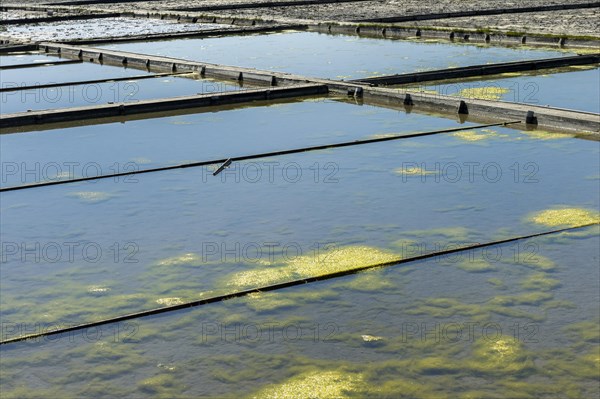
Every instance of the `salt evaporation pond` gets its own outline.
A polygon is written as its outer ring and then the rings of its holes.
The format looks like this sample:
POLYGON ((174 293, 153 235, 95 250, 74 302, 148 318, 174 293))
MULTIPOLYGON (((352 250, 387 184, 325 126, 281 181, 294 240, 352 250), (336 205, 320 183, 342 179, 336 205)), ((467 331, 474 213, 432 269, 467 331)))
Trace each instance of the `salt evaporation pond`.
POLYGON ((514 102, 543 106, 548 106, 596 113, 600 113, 600 96, 598 96, 598 87, 600 87, 600 69, 594 66, 577 66, 563 69, 559 71, 549 70, 542 73, 532 74, 509 73, 496 77, 471 79, 460 81, 427 83, 416 86, 411 85, 405 86, 419 90, 438 93, 444 95, 452 95, 470 98, 476 98, 514 102))
POLYGON ((264 34, 211 38, 122 43, 103 46, 111 49, 187 59, 190 60, 287 72, 309 76, 336 79, 355 79, 373 76, 413 72, 479 64, 558 57, 569 54, 555 50, 548 50, 525 48, 507 48, 481 45, 375 39, 340 35, 330 35, 311 32, 286 32, 274 34, 264 34))

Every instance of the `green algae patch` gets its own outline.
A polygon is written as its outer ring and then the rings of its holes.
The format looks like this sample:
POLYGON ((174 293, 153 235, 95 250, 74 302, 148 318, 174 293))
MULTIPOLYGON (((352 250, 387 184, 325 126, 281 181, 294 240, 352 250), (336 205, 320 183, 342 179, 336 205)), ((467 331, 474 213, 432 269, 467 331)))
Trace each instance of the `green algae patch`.
POLYGON ((490 137, 487 136, 489 135, 477 133, 476 131, 463 131, 461 132, 457 132, 452 134, 452 136, 460 139, 465 141, 474 142, 484 140, 490 137))
POLYGON ((325 275, 331 273, 349 271, 360 268, 395 262, 400 259, 399 255, 368 246, 349 246, 316 253, 311 256, 302 256, 294 258, 281 266, 270 266, 260 269, 241 272, 234 274, 227 282, 228 286, 243 287, 253 286, 258 287, 280 282, 325 275))
POLYGON ((436 375, 443 374, 452 374, 460 372, 464 370, 457 364, 457 362, 445 357, 426 357, 414 361, 411 366, 411 371, 420 374, 432 374, 436 375))
POLYGON ((546 316, 529 313, 515 307, 521 305, 539 306, 552 299, 553 295, 542 292, 533 292, 512 296, 498 296, 491 298, 484 304, 470 304, 461 302, 453 298, 431 298, 418 302, 408 310, 406 310, 406 314, 413 315, 425 315, 436 318, 450 318, 458 316, 466 317, 473 321, 480 321, 489 320, 492 313, 498 314, 515 318, 523 318, 535 321, 542 321, 546 316))
POLYGON ((292 292, 279 291, 277 292, 259 292, 248 294, 244 300, 247 307, 258 313, 276 311, 282 309, 288 309, 292 308, 320 302, 327 300, 330 304, 334 300, 339 297, 338 293, 331 289, 292 292))
POLYGON ((577 306, 574 302, 566 300, 552 300, 547 302, 545 302, 542 306, 542 310, 547 311, 553 309, 575 309, 578 307, 577 306))
POLYGON ((192 266, 200 264, 201 262, 200 256, 194 253, 186 253, 181 255, 167 258, 161 260, 156 263, 159 266, 164 266, 168 267, 177 266, 192 266))
POLYGON ((490 86, 489 87, 485 87, 467 88, 463 89, 457 94, 459 97, 475 99, 490 100, 499 100, 502 96, 510 91, 508 88, 490 86))
POLYGON ((600 344, 600 319, 595 321, 588 321, 576 323, 568 326, 564 328, 564 331, 578 340, 590 343, 600 344))
POLYGON ((119 342, 101 341, 103 342, 97 342, 92 345, 79 348, 75 351, 69 353, 69 355, 73 357, 83 355, 87 363, 96 363, 102 361, 118 362, 123 363, 128 363, 130 367, 138 367, 145 364, 146 360, 129 345, 119 342))
POLYGON ((167 306, 171 306, 183 304, 184 302, 181 298, 177 297, 167 297, 165 298, 160 298, 156 300, 156 303, 160 305, 167 306))
POLYGON ((551 278, 545 273, 536 273, 529 276, 520 283, 521 287, 527 290, 549 291, 562 285, 559 280, 551 278))
POLYGON ((506 287, 504 281, 498 278, 491 278, 487 280, 488 283, 495 287, 499 289, 505 289, 506 287))
POLYGON ((532 130, 528 131, 523 129, 520 133, 527 136, 528 138, 540 140, 558 140, 572 138, 575 136, 572 134, 560 133, 556 133, 539 130, 532 130))
POLYGON ((554 398, 581 398, 585 397, 577 385, 572 378, 568 379, 562 378, 552 378, 552 382, 548 381, 535 383, 528 381, 523 381, 516 379, 501 379, 498 383, 496 389, 504 394, 497 396, 500 399, 508 397, 513 398, 531 398, 531 399, 543 397, 554 398))
POLYGON ((553 353, 554 356, 547 359, 544 364, 544 371, 549 375, 553 377, 560 376, 567 376, 580 382, 587 381, 594 382, 597 387, 598 376, 600 373, 600 354, 597 347, 590 352, 580 355, 575 355, 569 351, 564 351, 561 353, 553 353))
POLYGON ((597 379, 600 374, 600 354, 597 349, 593 352, 582 356, 578 360, 579 368, 576 375, 584 377, 597 379))
POLYGON ((556 265, 555 262, 548 258, 538 254, 536 254, 529 256, 522 256, 520 259, 516 260, 516 264, 525 266, 526 267, 543 271, 552 271, 556 269, 556 265))
POLYGON ((247 296, 248 300, 246 305, 251 309, 257 312, 267 312, 295 307, 300 305, 299 303, 290 298, 287 298, 276 293, 252 293, 247 296))
POLYGON ((294 270, 288 267, 276 266, 269 266, 262 269, 239 272, 235 274, 230 278, 228 278, 227 285, 240 288, 255 287, 261 287, 277 283, 294 280, 296 277, 294 270))
POLYGON ((599 236, 600 234, 600 225, 593 225, 591 226, 571 231, 566 231, 541 238, 545 243, 550 244, 565 244, 569 245, 573 243, 573 239, 586 239, 599 236))
POLYGON ((181 384, 179 384, 174 375, 170 373, 165 373, 143 380, 139 384, 139 389, 145 393, 149 394, 158 395, 162 395, 168 398, 168 395, 179 396, 181 393, 181 384))
POLYGON ((561 209, 551 209, 537 212, 529 216, 527 220, 533 223, 551 227, 572 227, 595 223, 600 223, 600 214, 599 212, 582 208, 563 208, 561 209))
POLYGON ((462 131, 451 134, 451 136, 455 137, 461 140, 469 142, 477 142, 482 141, 493 138, 501 138, 508 137, 508 135, 500 134, 493 130, 489 129, 482 129, 481 133, 471 130, 462 131))
POLYGON ((481 273, 493 271, 497 269, 491 263, 483 259, 480 259, 471 261, 469 260, 461 262, 457 267, 462 270, 472 273, 481 273))
POLYGON ((493 305, 507 306, 526 305, 537 306, 541 304, 546 301, 553 299, 553 295, 548 293, 542 292, 533 292, 510 296, 498 296, 491 299, 490 302, 493 305))
POLYGON ((154 307, 156 298, 147 293, 124 293, 116 287, 110 288, 104 285, 95 285, 91 286, 75 283, 71 280, 65 280, 62 285, 56 284, 40 289, 36 293, 37 299, 30 298, 24 293, 13 297, 3 293, 3 307, 6 302, 12 303, 3 312, 3 316, 12 309, 19 313, 19 317, 31 320, 34 322, 49 323, 62 325, 66 320, 70 323, 80 323, 92 321, 100 318, 111 317, 116 315, 154 307))
POLYGON ((334 286, 338 288, 350 289, 354 291, 367 292, 380 292, 386 290, 398 289, 398 285, 393 283, 386 279, 384 277, 381 273, 374 271, 366 271, 355 276, 351 281, 339 283, 334 286))
POLYGON ((15 388, 11 390, 4 386, 2 390, 2 399, 28 399, 51 398, 75 398, 75 396, 65 396, 65 391, 61 388, 41 388, 37 387, 35 388, 28 386, 20 386, 15 388))
POLYGON ((250 398, 261 399, 282 399, 287 398, 292 399, 305 397, 320 398, 350 398, 353 392, 361 390, 364 384, 364 375, 357 373, 350 373, 338 371, 312 371, 293 377, 286 381, 277 385, 267 387, 255 394, 250 396, 250 398))
POLYGON ((300 275, 307 276, 314 276, 336 272, 341 272, 363 267, 389 263, 400 259, 398 255, 390 252, 367 246, 350 246, 348 247, 338 248, 318 254, 315 256, 304 256, 293 259, 288 265, 300 275))
POLYGON ((471 358, 465 362, 467 368, 475 372, 486 374, 506 374, 511 375, 529 372, 534 370, 534 365, 528 354, 525 350, 522 343, 512 337, 504 336, 497 338, 482 337, 475 342, 471 358))
POLYGON ((538 314, 532 313, 518 309, 512 306, 489 306, 485 308, 490 312, 508 317, 515 318, 520 318, 530 320, 533 322, 541 322, 547 319, 546 318, 545 314, 538 314))
MULTIPOLYGON (((393 398, 402 399, 443 399, 452 397, 448 393, 443 384, 437 384, 432 381, 426 380, 434 376, 427 376, 424 378, 413 378, 405 375, 411 364, 404 362, 388 362, 381 362, 372 372, 374 374, 368 382, 372 382, 373 388, 369 390, 367 394, 362 396, 365 398, 374 398, 389 399, 393 398), (388 374, 393 371, 391 375, 388 374)), ((437 375, 437 380, 441 377, 437 375)))
POLYGON ((423 301, 405 312, 408 314, 415 315, 427 315, 440 318, 448 318, 457 315, 470 317, 482 315, 483 311, 482 307, 478 305, 465 304, 453 298, 431 298, 423 301))

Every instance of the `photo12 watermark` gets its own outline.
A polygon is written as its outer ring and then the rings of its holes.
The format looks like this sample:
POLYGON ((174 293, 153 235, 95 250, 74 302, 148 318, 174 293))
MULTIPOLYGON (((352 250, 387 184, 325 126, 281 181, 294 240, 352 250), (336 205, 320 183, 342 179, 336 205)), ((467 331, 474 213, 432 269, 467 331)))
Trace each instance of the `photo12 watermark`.
POLYGON ((91 83, 76 85, 60 85, 56 82, 41 84, 39 81, 34 84, 27 84, 24 82, 3 82, 2 85, 3 90, 0 97, 3 104, 13 103, 32 104, 59 104, 63 107, 82 105, 94 105, 110 103, 135 102, 139 101, 138 95, 140 91, 140 85, 135 81, 115 81, 117 82, 95 83, 91 83))
POLYGON ((108 244, 89 241, 81 241, 61 242, 55 241, 43 242, 37 241, 33 242, 19 241, 2 241, 0 244, 0 263, 18 262, 23 263, 91 263, 138 263, 139 245, 135 242, 116 242, 108 244))
POLYGON ((442 84, 422 85, 405 89, 409 91, 426 93, 431 96, 447 97, 448 96, 469 99, 498 100, 520 103, 535 104, 541 103, 539 98, 540 88, 539 84, 533 81, 522 81, 503 79, 500 81, 483 81, 459 82, 442 84))
POLYGON ((124 321, 90 327, 68 331, 63 331, 77 326, 79 324, 57 323, 38 323, 16 322, 1 322, 1 340, 4 341, 15 339, 25 336, 34 336, 24 341, 30 343, 54 343, 63 342, 74 343, 89 342, 93 343, 102 342, 126 342, 134 339, 138 333, 140 328, 138 323, 134 321, 124 321))
POLYGON ((305 164, 298 162, 262 161, 245 162, 232 162, 228 165, 219 169, 218 164, 201 167, 201 179, 204 184, 216 178, 222 183, 248 183, 252 184, 261 183, 275 184, 276 183, 286 183, 293 184, 305 182, 319 184, 334 184, 339 182, 339 174, 340 168, 338 163, 334 162, 316 162, 305 164))
POLYGON ((129 162, 121 163, 117 162, 107 165, 103 165, 97 162, 64 161, 60 162, 0 162, 0 177, 2 184, 28 184, 50 182, 83 178, 90 178, 99 177, 104 175, 125 174, 120 176, 115 176, 111 178, 112 182, 130 184, 139 182, 138 178, 134 175, 128 175, 128 173, 134 173, 140 170, 139 165, 135 162, 129 162))
POLYGON ((400 334, 402 343, 407 343, 411 341, 442 343, 474 342, 480 340, 492 342, 507 338, 524 343, 538 343, 540 339, 540 325, 536 323, 519 323, 517 322, 504 325, 496 322, 473 322, 469 321, 465 322, 460 321, 441 323, 429 321, 425 322, 405 322, 401 323, 400 334))
POLYGON ((542 262, 540 244, 533 240, 522 240, 501 245, 485 246, 480 246, 481 242, 473 241, 451 242, 453 243, 435 241, 429 242, 418 242, 407 240, 398 242, 402 259, 421 257, 427 255, 432 255, 433 261, 446 264, 461 263, 473 263, 484 262, 492 264, 506 263, 511 264, 517 264, 534 265, 542 262))
POLYGON ((402 183, 417 181, 423 183, 454 183, 463 182, 476 184, 483 183, 492 184, 502 182, 511 182, 517 184, 532 184, 540 182, 540 177, 538 176, 539 166, 536 162, 515 162, 508 165, 503 165, 497 162, 486 162, 484 163, 475 161, 461 162, 432 162, 406 161, 395 172, 402 177, 402 183))
POLYGON ((334 243, 321 243, 317 242, 309 244, 302 244, 298 242, 281 242, 277 241, 269 242, 237 242, 211 241, 201 243, 201 261, 204 263, 216 262, 229 263, 242 263, 255 264, 261 262, 275 263, 276 261, 285 263, 290 262, 302 257, 311 257, 314 262, 326 263, 332 261, 330 254, 339 247, 334 243))
POLYGON ((232 343, 264 343, 301 341, 324 342, 333 340, 340 333, 340 328, 337 324, 332 322, 322 323, 294 323, 288 322, 236 323, 208 322, 203 322, 200 329, 201 341, 204 343, 225 342, 232 343))

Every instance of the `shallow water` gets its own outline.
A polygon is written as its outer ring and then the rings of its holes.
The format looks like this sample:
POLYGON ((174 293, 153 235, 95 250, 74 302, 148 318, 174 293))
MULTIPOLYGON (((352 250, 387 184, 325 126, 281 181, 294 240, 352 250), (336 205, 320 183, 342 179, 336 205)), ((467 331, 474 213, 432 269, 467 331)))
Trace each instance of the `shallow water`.
POLYGON ((178 40, 114 44, 105 46, 112 49, 180 58, 198 61, 295 73, 309 76, 336 79, 356 79, 364 77, 440 69, 450 67, 564 56, 560 51, 524 49, 512 49, 499 47, 441 43, 427 43, 403 40, 391 40, 362 38, 354 36, 330 35, 308 32, 287 32, 285 33, 198 39, 182 39, 178 40))
MULTIPOLYGON (((73 64, 45 66, 32 68, 7 70, 3 71, 0 77, 0 87, 28 86, 55 83, 62 83, 66 82, 116 78, 130 76, 143 75, 150 72, 142 70, 101 65, 87 62, 73 64)), ((57 61, 61 58, 55 57, 50 57, 49 60, 57 61)))
POLYGON ((462 82, 428 84, 417 86, 407 86, 430 92, 434 92, 444 95, 453 95, 471 98, 480 98, 524 103, 543 106, 548 105, 554 107, 600 113, 600 96, 598 96, 598 87, 600 87, 600 68, 579 67, 569 69, 568 72, 556 73, 549 72, 537 75, 509 74, 500 78, 473 80, 462 82), (584 68, 588 70, 577 70, 584 68))
MULTIPOLYGON (((236 289, 226 283, 236 272, 259 270, 268 253, 269 243, 277 243, 279 258, 357 244, 378 247, 402 257, 416 240, 430 250, 452 243, 476 242, 548 229, 526 220, 533 212, 564 207, 599 209, 598 191, 599 144, 563 136, 547 136, 500 128, 464 134, 449 134, 236 163, 219 176, 212 177, 212 166, 2 194, 3 242, 15 244, 8 249, 2 267, 3 317, 31 322, 81 322, 113 314, 151 308, 164 298, 195 299, 201 291, 236 289), (560 181, 563 189, 557 192, 555 182, 560 181), (17 306, 24 299, 30 306, 17 306)), ((109 125, 82 127, 49 132, 3 135, 2 153, 6 186, 20 184, 19 178, 40 178, 44 174, 104 174, 183 162, 218 158, 370 137, 378 134, 399 133, 453 126, 448 120, 347 103, 306 101, 273 107, 253 108, 109 125), (326 112, 333 123, 314 129, 305 115, 326 112), (282 132, 274 126, 291 126, 282 132)))
MULTIPOLYGON (((5 173, 1 185, 6 186, 54 179, 55 175, 68 172, 68 162, 77 162, 80 166, 72 169, 76 176, 84 176, 84 165, 97 164, 103 174, 109 173, 109 168, 116 164, 122 166, 129 163, 137 169, 234 156, 343 141, 362 138, 377 134, 409 132, 445 128, 456 124, 445 119, 369 106, 360 106, 336 101, 326 98, 317 98, 301 101, 284 102, 270 106, 252 107, 240 107, 230 111, 202 113, 108 124, 59 129, 48 132, 3 135, 0 153, 4 162, 26 163, 16 174, 5 173), (40 173, 25 174, 21 172, 33 167, 40 165, 40 173), (306 115, 329 115, 318 122, 316 118, 306 118, 306 115), (50 170, 54 162, 60 164, 60 170, 50 170)), ((97 174, 92 165, 88 172, 97 174)))
MULTIPOLYGON (((597 265, 599 242, 596 232, 586 238, 555 237, 520 243, 537 246, 535 257, 549 259, 557 268, 543 275, 559 282, 557 286, 540 294, 523 287, 523 282, 540 273, 527 264, 507 258, 493 263, 495 271, 473 274, 460 269, 460 259, 448 257, 377 270, 327 281, 117 324, 44 341, 12 344, 2 347, 3 365, 1 377, 5 397, 26 397, 32 394, 109 397, 277 397, 297 397, 308 389, 318 390, 323 397, 452 397, 469 393, 474 397, 566 397, 595 397, 598 392, 598 340, 596 307, 599 277, 597 265)), ((493 247, 505 255, 514 253, 512 245, 493 247)))
POLYGON ((58 58, 41 53, 22 53, 24 54, 12 55, 0 55, 0 66, 16 65, 20 64, 39 63, 54 61, 58 61, 58 58))
MULTIPOLYGON (((581 224, 597 220, 600 207, 600 143, 547 132, 491 128, 234 163, 215 178, 212 166, 0 194, 2 216, 0 278, 2 339, 245 289, 438 251, 458 245, 489 241, 561 227, 560 223, 581 224)), ((596 227, 386 268, 123 323, 115 323, 70 335, 0 346, 2 397, 303 397, 308 390, 322 397, 596 397, 600 391, 598 350, 599 232, 596 227)), ((462 126, 447 119, 357 104, 324 97, 220 111, 1 136, 2 186, 117 172, 388 135, 462 126)), ((139 81, 150 88, 162 91, 159 78, 139 81)), ((88 64, 97 73, 129 70, 88 64)), ((454 45, 463 51, 498 51, 454 45)), ((300 67, 314 68, 314 59, 300 67)))
POLYGON ((198 75, 189 74, 185 77, 165 76, 148 79, 100 83, 81 85, 69 85, 57 87, 22 91, 15 91, 2 93, 0 103, 3 113, 24 112, 28 110, 37 110, 99 105, 110 103, 129 102, 136 102, 143 100, 231 91, 244 90, 240 86, 207 79, 200 79, 198 75))

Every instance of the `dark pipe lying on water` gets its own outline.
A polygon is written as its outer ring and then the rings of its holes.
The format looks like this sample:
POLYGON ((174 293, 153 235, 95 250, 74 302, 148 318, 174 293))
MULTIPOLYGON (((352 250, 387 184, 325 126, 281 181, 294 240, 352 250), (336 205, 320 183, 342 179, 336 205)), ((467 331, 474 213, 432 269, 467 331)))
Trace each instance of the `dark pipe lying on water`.
POLYGON ((31 334, 0 341, 0 345, 8 344, 32 339, 96 327, 103 325, 135 319, 189 308, 246 296, 255 293, 274 291, 286 288, 340 277, 355 274, 367 270, 382 267, 386 267, 433 258, 437 256, 449 255, 454 253, 497 245, 574 230, 592 226, 600 223, 591 223, 579 226, 559 229, 484 243, 479 243, 457 248, 434 252, 404 259, 400 258, 387 262, 359 267, 349 270, 335 272, 318 276, 310 277, 232 293, 170 306, 133 313, 96 321, 54 330, 31 334))
POLYGON ((344 147, 374 143, 434 135, 444 133, 448 133, 466 130, 476 129, 521 123, 521 121, 510 121, 499 123, 489 124, 439 130, 435 131, 423 132, 360 140, 292 149, 241 156, 190 163, 154 168, 96 176, 92 176, 66 180, 49 181, 18 186, 0 188, 0 192, 15 191, 36 188, 47 186, 66 184, 87 181, 119 177, 178 169, 205 166, 215 164, 222 164, 223 168, 236 161, 240 161, 285 155, 297 153, 344 147), (223 165, 228 161, 228 165, 223 165))

